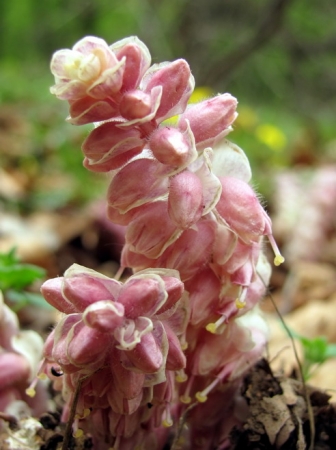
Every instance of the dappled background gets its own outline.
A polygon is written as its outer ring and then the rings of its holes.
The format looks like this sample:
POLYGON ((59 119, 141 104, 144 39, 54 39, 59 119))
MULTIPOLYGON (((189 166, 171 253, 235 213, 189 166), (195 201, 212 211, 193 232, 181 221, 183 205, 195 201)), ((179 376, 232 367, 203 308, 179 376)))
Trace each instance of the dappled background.
MULTIPOLYGON (((336 82, 336 3, 332 0, 307 1, 303 0, 154 0, 66 0, 13 0, 0 3, 0 166, 0 252, 7 252, 15 246, 20 259, 45 267, 49 276, 61 274, 73 261, 113 274, 117 267, 118 254, 122 244, 122 235, 111 229, 105 218, 104 197, 109 175, 90 174, 82 166, 81 143, 91 127, 77 128, 64 122, 68 108, 48 92, 54 81, 48 69, 52 53, 61 48, 70 48, 84 35, 97 35, 112 43, 129 35, 137 35, 150 49, 154 62, 186 58, 196 79, 195 99, 201 100, 219 92, 229 92, 239 99, 238 118, 229 138, 243 148, 250 159, 254 175, 253 181, 274 221, 275 233, 286 258, 286 264, 274 273, 272 284, 275 299, 284 313, 302 311, 312 305, 325 314, 317 325, 312 325, 316 312, 308 312, 301 325, 292 324, 298 333, 312 333, 310 338, 326 333, 331 308, 335 308, 336 222, 336 82)), ((336 341, 336 335, 327 336, 331 342, 336 341)), ((271 309, 265 300, 264 309, 271 309)))

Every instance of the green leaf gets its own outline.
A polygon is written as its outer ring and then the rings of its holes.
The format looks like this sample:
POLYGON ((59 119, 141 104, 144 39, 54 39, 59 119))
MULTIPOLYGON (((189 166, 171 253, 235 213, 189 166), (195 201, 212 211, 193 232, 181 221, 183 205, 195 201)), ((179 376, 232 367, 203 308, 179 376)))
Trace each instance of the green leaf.
POLYGON ((309 339, 301 337, 300 340, 302 344, 304 349, 305 357, 310 363, 315 364, 319 364, 323 363, 326 359, 326 354, 328 345, 326 337, 320 336, 312 339, 309 339))
POLYGON ((326 353, 326 358, 336 357, 336 344, 330 344, 327 346, 326 353))
POLYGON ((10 266, 19 262, 19 260, 16 255, 16 248, 14 247, 7 253, 0 253, 0 267, 3 266, 10 266))
POLYGON ((32 283, 36 280, 42 278, 45 274, 45 270, 37 266, 29 264, 24 264, 16 263, 11 265, 6 265, 0 266, 0 289, 4 290, 4 291, 11 288, 16 289, 22 289, 32 283))

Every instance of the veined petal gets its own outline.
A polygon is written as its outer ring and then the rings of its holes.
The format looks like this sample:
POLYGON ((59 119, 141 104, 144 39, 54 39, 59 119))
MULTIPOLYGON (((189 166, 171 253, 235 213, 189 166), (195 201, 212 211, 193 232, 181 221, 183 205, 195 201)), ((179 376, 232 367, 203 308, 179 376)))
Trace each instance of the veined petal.
POLYGON ((70 103, 70 108, 69 112, 70 116, 69 116, 66 121, 74 125, 81 125, 89 123, 100 122, 106 120, 111 119, 119 115, 118 105, 110 98, 98 100, 88 96, 86 96, 81 98, 70 103))
POLYGON ((230 177, 238 178, 246 182, 250 181, 252 174, 249 161, 242 149, 235 144, 225 139, 213 148, 213 154, 211 158, 212 162, 212 170, 215 175, 219 177, 227 176, 230 177))
MULTIPOLYGON (((199 159, 201 163, 199 167, 194 169, 194 172, 199 178, 203 188, 203 209, 202 214, 203 216, 207 214, 215 207, 219 200, 221 195, 222 189, 221 183, 217 176, 213 173, 212 168, 211 159, 212 153, 212 149, 208 148, 204 150, 202 155, 199 159)), ((191 165, 190 170, 193 170, 193 165, 191 165)))
POLYGON ((145 158, 141 158, 130 162, 119 171, 114 176, 109 187, 107 196, 108 202, 113 208, 117 208, 120 213, 124 214, 134 208, 144 204, 161 198, 168 194, 168 186, 167 167, 153 159, 145 158))
POLYGON ((105 276, 95 271, 79 265, 74 264, 65 272, 62 285, 62 294, 68 301, 74 305, 77 311, 83 312, 88 306, 101 300, 115 300, 118 295, 121 288, 121 283, 115 280, 105 276))
POLYGON ((141 152, 146 142, 141 137, 139 131, 135 129, 125 130, 120 129, 115 123, 110 122, 106 122, 94 129, 89 135, 83 143, 82 149, 86 157, 84 165, 92 170, 103 171, 107 171, 119 168, 132 158, 141 152))
POLYGON ((91 371, 97 370, 101 365, 109 348, 109 345, 113 338, 110 334, 101 332, 96 329, 86 326, 83 321, 79 321, 71 327, 66 338, 66 354, 70 363, 78 367, 85 368, 91 371))
POLYGON ((128 226, 126 234, 126 244, 128 244, 131 251, 142 254, 148 258, 157 258, 179 237, 182 232, 169 217, 166 202, 161 201, 152 203, 143 214, 135 218, 128 226))
POLYGON ((185 170, 170 178, 168 202, 168 212, 170 217, 179 228, 186 229, 190 227, 198 221, 202 216, 204 207, 203 200, 203 187, 200 178, 195 174, 187 170, 185 170))
POLYGON ((148 333, 142 337, 141 342, 131 351, 127 352, 127 356, 135 368, 145 373, 154 373, 159 371, 165 363, 168 349, 168 342, 164 328, 160 322, 156 322, 155 327, 151 333, 148 333))
POLYGON ((168 295, 165 289, 165 285, 163 281, 159 276, 151 274, 146 274, 138 275, 136 274, 129 278, 121 289, 118 300, 125 308, 125 316, 131 319, 135 319, 140 316, 146 316, 151 317, 165 302, 168 296, 168 295))

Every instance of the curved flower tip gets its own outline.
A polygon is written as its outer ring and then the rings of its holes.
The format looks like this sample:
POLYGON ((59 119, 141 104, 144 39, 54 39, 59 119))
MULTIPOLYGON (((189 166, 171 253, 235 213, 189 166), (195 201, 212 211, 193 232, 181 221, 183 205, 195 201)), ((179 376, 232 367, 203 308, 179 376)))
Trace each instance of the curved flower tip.
POLYGON ((116 42, 110 46, 111 50, 115 53, 118 59, 121 60, 125 57, 126 61, 122 87, 121 89, 124 93, 138 87, 139 83, 145 72, 149 69, 151 62, 151 56, 147 47, 140 39, 135 36, 131 36, 116 42))
POLYGON ((185 130, 187 125, 186 121, 189 121, 191 129, 194 134, 197 148, 201 147, 212 146, 232 130, 231 125, 237 117, 236 109, 237 103, 237 99, 229 94, 223 94, 191 106, 183 113, 178 124, 178 129, 185 130))
POLYGON ((159 123, 168 118, 181 113, 185 110, 187 103, 194 88, 195 83, 188 64, 185 60, 179 59, 172 62, 167 62, 159 64, 154 64, 147 72, 144 76, 141 83, 140 88, 149 93, 155 86, 162 86, 162 91, 163 89, 161 100, 156 116, 156 119, 159 123))
POLYGON ((70 100, 74 100, 88 95, 97 99, 106 97, 119 91, 121 87, 125 63, 125 59, 119 61, 113 52, 104 40, 91 36, 87 36, 75 44, 72 50, 66 49, 57 51, 53 56, 51 62, 51 71, 55 77, 56 84, 51 88, 51 92, 61 99, 70 100))

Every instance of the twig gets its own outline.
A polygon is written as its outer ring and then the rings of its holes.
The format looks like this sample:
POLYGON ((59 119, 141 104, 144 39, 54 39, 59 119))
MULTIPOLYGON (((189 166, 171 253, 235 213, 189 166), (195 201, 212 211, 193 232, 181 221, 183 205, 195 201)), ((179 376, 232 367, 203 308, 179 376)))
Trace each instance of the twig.
POLYGON ((188 406, 182 415, 179 421, 179 423, 176 435, 175 434, 174 440, 171 446, 170 450, 178 450, 178 442, 180 438, 185 422, 186 422, 188 413, 196 406, 197 406, 198 402, 195 402, 188 406))
MULTIPOLYGON (((273 296, 269 290, 268 295, 275 310, 289 338, 290 338, 294 354, 298 367, 298 369, 302 385, 304 397, 306 402, 310 427, 310 444, 308 450, 314 450, 315 434, 315 424, 313 412, 309 394, 303 373, 303 370, 296 347, 295 342, 290 330, 285 321, 274 300, 273 296)), ((258 274, 258 275, 265 287, 267 287, 262 277, 258 274)))
POLYGON ((71 407, 69 416, 67 424, 65 430, 64 434, 64 438, 62 446, 62 450, 68 450, 69 446, 70 439, 72 434, 72 427, 74 420, 76 412, 77 405, 81 388, 84 378, 80 379, 79 379, 71 407))
POLYGON ((253 36, 240 45, 236 47, 230 52, 210 65, 208 73, 205 72, 204 79, 207 79, 207 84, 211 85, 215 84, 218 79, 227 79, 230 74, 254 52, 268 43, 271 38, 275 35, 281 26, 286 10, 289 6, 292 0, 274 0, 267 11, 261 12, 260 16, 264 18, 259 25, 253 36))

